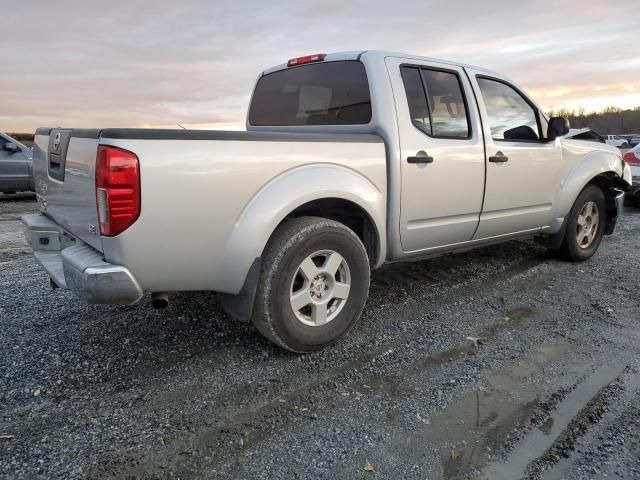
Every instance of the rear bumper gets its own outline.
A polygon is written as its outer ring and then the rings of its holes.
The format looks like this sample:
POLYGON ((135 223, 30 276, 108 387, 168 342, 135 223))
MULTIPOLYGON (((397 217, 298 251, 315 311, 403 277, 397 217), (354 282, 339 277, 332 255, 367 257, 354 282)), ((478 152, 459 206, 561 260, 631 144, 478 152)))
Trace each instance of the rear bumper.
POLYGON ((36 260, 49 273, 52 283, 61 288, 69 289, 88 303, 107 304, 132 304, 140 300, 144 293, 134 277, 125 267, 105 262, 101 253, 71 236, 60 226, 44 215, 36 214, 22 216, 27 242, 32 246, 36 260))

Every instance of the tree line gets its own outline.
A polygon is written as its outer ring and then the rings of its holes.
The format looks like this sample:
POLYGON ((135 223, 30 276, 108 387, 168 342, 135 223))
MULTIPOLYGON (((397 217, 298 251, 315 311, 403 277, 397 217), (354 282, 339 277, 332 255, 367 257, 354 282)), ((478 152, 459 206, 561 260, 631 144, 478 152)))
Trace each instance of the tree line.
POLYGON ((550 116, 560 116, 569 118, 571 128, 589 128, 601 135, 620 134, 640 134, 640 106, 630 109, 623 109, 613 106, 609 106, 599 112, 586 113, 582 106, 577 110, 560 109, 549 112, 550 116))
POLYGON ((16 140, 20 142, 27 141, 33 141, 34 139, 34 134, 32 133, 23 133, 11 132, 7 132, 7 136, 8 135, 16 140))

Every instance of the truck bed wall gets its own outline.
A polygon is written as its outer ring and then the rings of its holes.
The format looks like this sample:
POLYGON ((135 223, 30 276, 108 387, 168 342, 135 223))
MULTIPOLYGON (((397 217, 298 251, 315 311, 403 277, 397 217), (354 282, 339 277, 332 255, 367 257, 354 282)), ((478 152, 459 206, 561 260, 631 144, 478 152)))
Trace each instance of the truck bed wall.
POLYGON ((380 257, 384 258, 387 186, 385 146, 379 137, 372 135, 306 135, 262 132, 235 132, 140 130, 102 130, 99 143, 120 147, 136 153, 140 160, 142 209, 138 221, 117 238, 102 238, 105 260, 126 266, 146 291, 193 290, 211 290, 234 294, 239 292, 251 263, 259 256, 274 228, 297 206, 319 198, 344 198, 360 205, 377 225, 379 237, 383 243, 380 257))

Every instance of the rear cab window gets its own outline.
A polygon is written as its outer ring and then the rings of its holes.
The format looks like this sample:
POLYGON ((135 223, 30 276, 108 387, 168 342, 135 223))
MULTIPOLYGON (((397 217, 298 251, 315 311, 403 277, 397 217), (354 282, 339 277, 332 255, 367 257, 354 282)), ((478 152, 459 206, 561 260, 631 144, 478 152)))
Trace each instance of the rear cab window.
POLYGON ((249 124, 253 126, 298 126, 321 125, 365 125, 371 123, 372 111, 369 83, 364 65, 360 61, 350 60, 309 64, 277 71, 263 76, 257 82, 248 116, 249 124))

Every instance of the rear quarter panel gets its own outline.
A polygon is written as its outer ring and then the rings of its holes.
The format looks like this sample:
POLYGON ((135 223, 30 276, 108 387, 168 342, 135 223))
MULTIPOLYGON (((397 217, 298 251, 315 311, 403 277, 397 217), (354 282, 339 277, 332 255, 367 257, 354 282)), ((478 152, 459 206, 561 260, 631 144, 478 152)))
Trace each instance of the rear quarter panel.
POLYGON ((140 160, 142 209, 140 217, 134 225, 118 237, 102 239, 106 261, 128 267, 145 291, 211 290, 234 294, 239 292, 252 262, 260 255, 270 235, 283 218, 295 208, 313 199, 330 197, 345 198, 361 205, 378 225, 380 238, 384 241, 386 214, 386 160, 384 143, 283 141, 147 140, 103 139, 99 143, 113 145, 135 152, 140 160))

